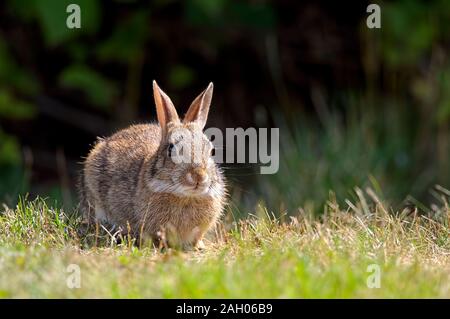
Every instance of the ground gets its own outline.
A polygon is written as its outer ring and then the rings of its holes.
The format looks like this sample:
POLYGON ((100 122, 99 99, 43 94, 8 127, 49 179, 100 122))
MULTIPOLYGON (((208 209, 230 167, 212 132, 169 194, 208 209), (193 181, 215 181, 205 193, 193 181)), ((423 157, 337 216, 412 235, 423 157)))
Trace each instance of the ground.
POLYGON ((373 298, 450 298, 450 242, 448 225, 450 214, 445 200, 441 208, 434 207, 433 214, 422 215, 413 209, 405 210, 397 213, 388 208, 369 190, 367 200, 362 197, 355 203, 348 202, 348 207, 340 207, 334 202, 329 202, 321 218, 312 217, 300 210, 297 216, 276 218, 264 209, 259 214, 237 222, 220 224, 211 234, 204 250, 185 252, 168 249, 158 250, 144 244, 139 248, 124 237, 119 244, 100 227, 80 234, 80 218, 68 217, 63 211, 47 206, 43 200, 28 201, 23 198, 15 209, 4 208, 0 216, 0 297, 65 298, 142 298, 373 298))

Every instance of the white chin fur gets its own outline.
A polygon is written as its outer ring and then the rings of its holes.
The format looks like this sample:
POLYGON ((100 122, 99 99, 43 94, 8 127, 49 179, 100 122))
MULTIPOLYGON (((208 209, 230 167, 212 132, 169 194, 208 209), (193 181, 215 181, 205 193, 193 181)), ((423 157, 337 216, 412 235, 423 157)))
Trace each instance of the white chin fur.
POLYGON ((215 187, 207 187, 203 189, 197 190, 187 187, 178 183, 170 183, 166 181, 158 180, 155 179, 148 182, 148 186, 150 190, 156 193, 168 193, 173 194, 179 196, 191 197, 198 196, 219 197, 223 195, 223 187, 219 185, 215 185, 215 187))

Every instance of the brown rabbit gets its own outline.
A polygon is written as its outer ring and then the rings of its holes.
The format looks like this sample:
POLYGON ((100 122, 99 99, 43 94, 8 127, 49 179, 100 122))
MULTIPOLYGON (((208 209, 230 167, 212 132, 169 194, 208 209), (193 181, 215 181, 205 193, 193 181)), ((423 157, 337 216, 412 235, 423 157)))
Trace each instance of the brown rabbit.
POLYGON ((118 226, 124 231, 131 229, 132 235, 149 237, 158 243, 162 239, 170 246, 192 247, 204 245, 201 240, 205 233, 218 221, 225 203, 225 182, 221 171, 216 165, 212 157, 213 145, 202 131, 206 123, 213 92, 213 83, 193 101, 182 122, 171 100, 153 81, 153 90, 159 124, 146 124, 134 125, 107 138, 99 139, 85 161, 80 184, 81 209, 86 217, 118 226))

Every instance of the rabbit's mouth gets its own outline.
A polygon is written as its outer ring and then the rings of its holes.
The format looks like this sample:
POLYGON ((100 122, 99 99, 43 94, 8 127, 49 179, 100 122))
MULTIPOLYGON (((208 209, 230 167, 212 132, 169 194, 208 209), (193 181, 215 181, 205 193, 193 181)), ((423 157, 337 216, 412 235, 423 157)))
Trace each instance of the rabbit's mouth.
POLYGON ((214 197, 213 190, 213 181, 209 181, 205 183, 198 183, 194 185, 187 183, 182 183, 178 189, 184 196, 195 197, 210 196, 214 197))
POLYGON ((148 183, 148 185, 152 192, 159 193, 168 193, 179 196, 197 197, 198 196, 208 196, 212 195, 211 192, 212 187, 211 182, 193 185, 183 183, 177 180, 170 182, 159 180, 153 180, 148 183))
POLYGON ((194 186, 191 186, 187 187, 187 193, 191 195, 197 195, 197 196, 201 195, 205 195, 208 193, 210 186, 211 185, 198 185, 194 186))

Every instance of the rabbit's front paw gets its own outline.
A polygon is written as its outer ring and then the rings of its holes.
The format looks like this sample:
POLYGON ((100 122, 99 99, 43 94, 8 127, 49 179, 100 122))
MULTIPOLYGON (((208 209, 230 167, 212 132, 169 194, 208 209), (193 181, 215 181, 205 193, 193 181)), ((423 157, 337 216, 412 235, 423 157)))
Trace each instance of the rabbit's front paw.
POLYGON ((201 251, 206 249, 206 247, 203 241, 204 240, 200 240, 196 243, 195 248, 196 250, 200 250, 201 251))

